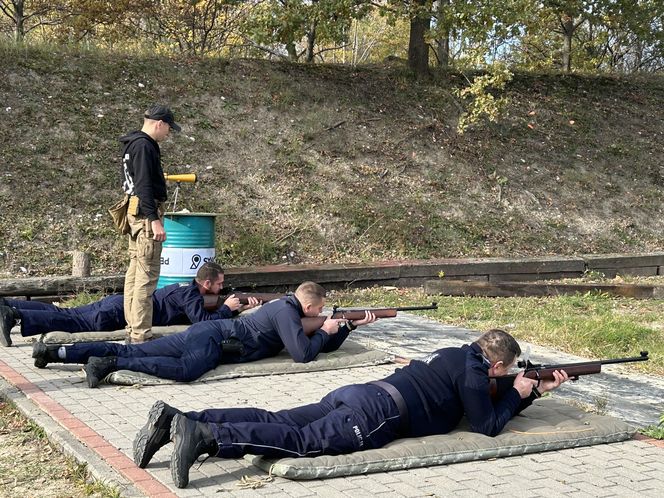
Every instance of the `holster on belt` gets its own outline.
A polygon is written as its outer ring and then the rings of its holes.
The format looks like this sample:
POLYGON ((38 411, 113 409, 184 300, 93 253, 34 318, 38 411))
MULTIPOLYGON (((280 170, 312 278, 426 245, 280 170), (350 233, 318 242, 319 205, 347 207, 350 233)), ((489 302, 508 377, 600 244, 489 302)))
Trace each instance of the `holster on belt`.
POLYGON ((232 338, 221 341, 220 348, 221 346, 221 356, 242 356, 244 353, 244 346, 242 342, 237 339, 232 338))
POLYGON ((138 216, 139 210, 140 201, 138 197, 133 195, 132 194, 129 198, 129 202, 127 210, 128 214, 130 214, 133 216, 138 216))

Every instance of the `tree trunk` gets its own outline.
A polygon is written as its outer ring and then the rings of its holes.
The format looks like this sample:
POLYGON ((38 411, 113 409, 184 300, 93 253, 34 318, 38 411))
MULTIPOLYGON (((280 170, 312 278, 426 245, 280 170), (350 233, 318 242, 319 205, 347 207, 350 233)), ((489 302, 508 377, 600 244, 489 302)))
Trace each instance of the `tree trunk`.
POLYGON ((449 31, 446 31, 441 38, 437 39, 437 53, 439 66, 443 68, 449 68, 449 50, 450 48, 449 31))
POLYGON ((314 50, 316 35, 316 29, 317 23, 314 21, 306 35, 307 40, 306 57, 305 61, 308 63, 312 63, 314 58, 314 50))
POLYGON ((417 10, 410 21, 410 33, 408 53, 408 64, 411 70, 415 73, 416 77, 421 77, 429 75, 428 58, 428 46, 426 43, 425 37, 429 30, 431 18, 429 13, 425 12, 423 8, 426 0, 414 0, 417 6, 417 10))
POLYGON ((296 46, 294 41, 290 41, 286 43, 286 49, 290 60, 294 62, 297 62, 298 58, 296 46))
POLYGON ((25 27, 24 23, 25 19, 24 6, 24 0, 13 0, 12 3, 14 8, 15 24, 15 40, 18 44, 24 40, 25 32, 25 27))
MULTIPOLYGON (((443 68, 449 68, 449 62, 450 38, 450 32, 449 28, 444 28, 440 33, 439 37, 436 41, 436 52, 439 66, 443 68)), ((450 4, 450 0, 438 0, 437 23, 439 25, 443 24, 444 16, 444 7, 450 4)))
POLYGON ((563 72, 571 72, 572 64, 571 56, 572 50, 572 38, 574 31, 574 18, 570 15, 566 15, 562 18, 561 23, 563 30, 563 38, 564 36, 562 55, 562 68, 563 72))

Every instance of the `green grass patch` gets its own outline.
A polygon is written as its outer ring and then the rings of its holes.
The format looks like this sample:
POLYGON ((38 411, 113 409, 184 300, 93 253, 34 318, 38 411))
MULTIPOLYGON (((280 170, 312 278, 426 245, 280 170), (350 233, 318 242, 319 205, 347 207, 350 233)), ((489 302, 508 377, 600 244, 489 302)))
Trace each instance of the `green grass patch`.
POLYGON ((101 292, 85 292, 81 292, 69 299, 63 300, 62 305, 65 307, 73 308, 74 307, 82 306, 99 301, 107 295, 101 292))
POLYGON ((662 413, 660 417, 660 421, 658 425, 652 425, 644 428, 640 430, 640 432, 652 438, 660 440, 664 440, 664 413, 662 413))
POLYGON ((595 293, 543 298, 498 298, 427 296, 422 290, 374 288, 344 292, 336 292, 331 295, 329 302, 346 306, 400 306, 424 304, 437 300, 439 308, 435 311, 420 312, 442 323, 483 331, 492 328, 501 328, 507 330, 517 338, 577 355, 599 359, 638 356, 639 352, 645 350, 650 353, 650 361, 631 364, 629 368, 664 376, 664 300, 638 300, 612 297, 595 293))

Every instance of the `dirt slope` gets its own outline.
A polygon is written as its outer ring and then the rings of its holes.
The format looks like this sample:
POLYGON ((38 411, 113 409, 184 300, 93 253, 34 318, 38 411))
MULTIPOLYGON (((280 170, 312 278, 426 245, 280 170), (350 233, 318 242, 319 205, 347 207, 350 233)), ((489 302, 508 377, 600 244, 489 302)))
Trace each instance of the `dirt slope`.
POLYGON ((113 232, 106 209, 119 195, 119 135, 139 127, 143 109, 154 101, 170 103, 185 131, 161 145, 167 172, 197 172, 200 182, 182 187, 178 208, 217 213, 217 256, 227 266, 289 262, 341 262, 409 258, 659 251, 662 236, 660 190, 664 180, 664 78, 621 78, 518 74, 509 86, 510 112, 500 123, 458 135, 454 132, 460 109, 450 90, 466 82, 459 74, 440 75, 426 83, 413 83, 400 66, 351 68, 319 65, 310 66, 250 60, 184 60, 50 49, 14 49, 0 45, 0 154, 5 164, 0 176, 0 276, 69 273, 71 249, 78 248, 92 252, 94 273, 120 272, 125 266, 124 241, 113 232))

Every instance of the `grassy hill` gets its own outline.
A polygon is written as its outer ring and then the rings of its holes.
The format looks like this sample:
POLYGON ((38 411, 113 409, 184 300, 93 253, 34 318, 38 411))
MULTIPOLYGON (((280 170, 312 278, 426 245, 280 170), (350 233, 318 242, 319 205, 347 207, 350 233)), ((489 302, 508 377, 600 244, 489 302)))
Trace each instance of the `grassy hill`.
POLYGON ((460 109, 450 89, 466 84, 463 74, 442 74, 427 82, 414 83, 399 64, 354 68, 322 65, 309 66, 254 60, 198 60, 143 57, 52 48, 16 48, 0 44, 0 152, 5 166, 0 174, 0 276, 70 273, 69 251, 76 248, 92 252, 94 273, 121 272, 125 266, 125 241, 114 233, 106 208, 119 198, 119 135, 140 127, 142 112, 153 101, 168 103, 184 130, 161 145, 166 172, 197 172, 199 183, 183 186, 177 208, 217 213, 217 256, 227 266, 292 262, 342 262, 410 258, 660 251, 663 236, 661 190, 664 181, 664 78, 591 77, 574 75, 517 74, 509 87, 510 113, 499 123, 458 135, 454 131, 460 109))

